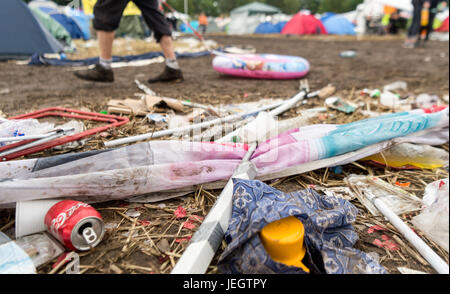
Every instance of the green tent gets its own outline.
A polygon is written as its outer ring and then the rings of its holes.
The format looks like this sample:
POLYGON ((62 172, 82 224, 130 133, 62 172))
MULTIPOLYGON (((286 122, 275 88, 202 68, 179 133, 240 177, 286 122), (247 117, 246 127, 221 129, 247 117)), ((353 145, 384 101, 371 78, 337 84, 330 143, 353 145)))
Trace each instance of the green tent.
POLYGON ((116 33, 115 33, 117 37, 124 37, 126 36, 134 38, 144 38, 146 36, 143 24, 141 20, 141 16, 137 15, 124 15, 121 19, 119 27, 116 31, 116 33))
POLYGON ((252 3, 239 7, 231 11, 230 14, 231 16, 239 14, 243 14, 243 13, 249 16, 251 15, 260 14, 270 15, 275 14, 281 13, 281 10, 277 8, 263 3, 257 2, 252 2, 252 3))
POLYGON ((28 7, 34 15, 50 33, 53 37, 64 45, 71 47, 72 41, 70 34, 59 22, 54 19, 49 15, 45 13, 36 7, 28 7))

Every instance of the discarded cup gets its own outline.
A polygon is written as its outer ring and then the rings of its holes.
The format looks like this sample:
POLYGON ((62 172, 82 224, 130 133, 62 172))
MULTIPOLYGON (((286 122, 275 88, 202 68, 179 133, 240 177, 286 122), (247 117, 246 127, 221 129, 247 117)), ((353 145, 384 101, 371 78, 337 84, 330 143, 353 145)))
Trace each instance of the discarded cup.
POLYGON ((37 200, 33 201, 18 201, 16 204, 15 232, 16 239, 28 235, 46 231, 46 228, 44 222, 45 216, 50 208, 62 200, 37 200))

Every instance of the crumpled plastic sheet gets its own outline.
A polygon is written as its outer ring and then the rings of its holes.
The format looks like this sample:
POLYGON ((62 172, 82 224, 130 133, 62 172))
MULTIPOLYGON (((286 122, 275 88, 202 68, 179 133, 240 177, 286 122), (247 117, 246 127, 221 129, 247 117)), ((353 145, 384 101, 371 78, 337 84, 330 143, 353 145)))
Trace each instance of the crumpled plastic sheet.
MULTIPOLYGON (((4 162, 0 163, 0 205, 19 201, 65 197, 75 198, 84 197, 102 201, 127 198, 155 192, 166 191, 229 179, 246 153, 249 146, 244 144, 174 141, 152 141, 115 149, 95 151, 44 158, 4 162)), ((258 170, 258 176, 279 172, 288 168, 368 148, 361 156, 351 156, 339 164, 346 164, 382 151, 379 144, 386 148, 395 144, 406 142, 415 142, 434 145, 448 142, 448 132, 449 120, 448 109, 430 115, 419 111, 386 115, 345 125, 314 125, 291 130, 259 145, 251 160, 258 170)))
POLYGON ((233 208, 228 230, 225 234, 225 239, 228 245, 219 260, 219 271, 229 274, 306 274, 301 268, 285 265, 275 261, 269 256, 260 240, 259 233, 267 224, 290 216, 294 216, 301 220, 305 229, 305 242, 307 250, 306 259, 312 273, 343 274, 386 274, 387 272, 379 263, 370 256, 353 248, 359 237, 351 225, 356 219, 358 211, 351 203, 341 198, 319 194, 312 189, 290 193, 284 193, 259 181, 251 180, 233 179, 234 186, 233 193, 233 208))

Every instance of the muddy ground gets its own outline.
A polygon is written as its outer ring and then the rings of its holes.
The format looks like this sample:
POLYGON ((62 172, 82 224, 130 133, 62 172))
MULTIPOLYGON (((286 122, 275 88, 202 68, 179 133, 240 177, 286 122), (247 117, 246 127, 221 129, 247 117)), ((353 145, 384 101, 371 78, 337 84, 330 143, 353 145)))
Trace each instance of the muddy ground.
MULTIPOLYGON (((302 56, 311 63, 311 70, 307 78, 313 91, 332 83, 344 98, 353 98, 355 92, 365 88, 381 88, 386 84, 400 80, 408 82, 410 94, 431 93, 441 97, 449 93, 449 51, 448 42, 431 41, 426 48, 404 49, 400 38, 387 39, 379 38, 358 41, 352 38, 315 38, 260 36, 232 36, 215 35, 207 37, 223 45, 250 45, 256 48, 257 53, 270 53, 302 56), (353 58, 340 58, 339 53, 345 50, 355 50, 358 55, 353 58)), ((141 214, 138 224, 122 215, 131 207, 126 201, 110 202, 96 205, 107 222, 119 224, 117 228, 108 231, 103 242, 91 252, 82 254, 81 263, 85 273, 168 273, 187 244, 184 239, 196 230, 185 229, 173 216, 174 210, 180 206, 187 208, 189 215, 206 216, 220 190, 197 193, 151 206, 136 205, 141 214), (160 252, 168 245, 157 243, 164 239, 168 240, 171 256, 160 252), (153 247, 141 244, 148 236, 160 246, 153 247)), ((75 108, 86 108, 92 111, 105 110, 108 99, 132 98, 140 91, 133 82, 137 77, 141 82, 163 70, 163 64, 156 64, 145 67, 120 68, 115 70, 115 84, 100 84, 78 80, 72 74, 73 69, 68 67, 57 67, 17 65, 13 62, 0 62, 0 109, 7 117, 46 107, 59 106, 75 108)), ((151 85, 151 89, 164 96, 191 100, 195 102, 217 104, 258 100, 262 98, 289 98, 298 92, 299 80, 284 81, 254 80, 222 76, 211 68, 212 56, 179 60, 185 79, 184 83, 170 84, 159 83, 151 85)), ((394 253, 371 244, 375 238, 381 238, 381 233, 367 234, 370 225, 383 224, 390 230, 387 234, 398 235, 382 218, 371 218, 360 202, 352 201, 362 213, 355 226, 360 238, 355 247, 366 252, 377 252, 381 263, 391 273, 399 273, 397 267, 402 266, 430 273, 435 271, 404 248, 394 253)), ((344 167, 344 173, 340 175, 330 174, 329 170, 322 170, 269 183, 282 191, 292 192, 323 181, 331 186, 335 185, 347 175, 353 173, 382 175, 390 182, 410 180, 412 176, 420 176, 420 171, 400 173, 367 166, 348 165, 344 167)), ((421 198, 425 184, 449 175, 444 169, 436 171, 426 171, 423 183, 412 185, 409 189, 421 198)), ((13 235, 14 209, 0 210, 0 226, 9 235, 13 235)), ((355 116, 347 116, 334 112, 341 122, 348 122, 360 119, 355 116)), ((323 101, 311 101, 301 107, 307 108, 323 105, 323 101)), ((217 257, 208 271, 215 274, 217 257)), ((49 272, 52 268, 48 265, 39 270, 43 273, 49 272)), ((448 260, 448 255, 438 250, 439 254, 448 260)), ((327 119, 324 123, 337 123, 327 119)), ((406 214, 405 221, 411 217, 406 214)))

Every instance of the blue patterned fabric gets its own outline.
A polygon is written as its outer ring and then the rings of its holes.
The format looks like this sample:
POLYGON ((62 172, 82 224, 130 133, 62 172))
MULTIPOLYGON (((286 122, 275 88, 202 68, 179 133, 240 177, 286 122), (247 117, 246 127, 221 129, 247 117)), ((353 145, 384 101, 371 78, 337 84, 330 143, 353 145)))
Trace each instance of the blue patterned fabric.
POLYGON ((332 274, 366 274, 370 273, 381 274, 388 273, 381 265, 365 253, 352 248, 357 241, 358 237, 351 224, 355 221, 358 211, 354 205, 343 199, 325 195, 320 195, 312 189, 291 193, 284 193, 259 181, 237 179, 233 179, 234 185, 232 214, 228 230, 225 235, 225 239, 228 245, 219 260, 219 270, 224 273, 233 274, 306 274, 302 269, 281 264, 271 259, 261 242, 259 232, 270 223, 291 216, 295 216, 304 223, 305 233, 305 243, 307 250, 307 256, 302 262, 310 267, 316 268, 310 272, 315 273, 322 268, 323 273, 332 274))

